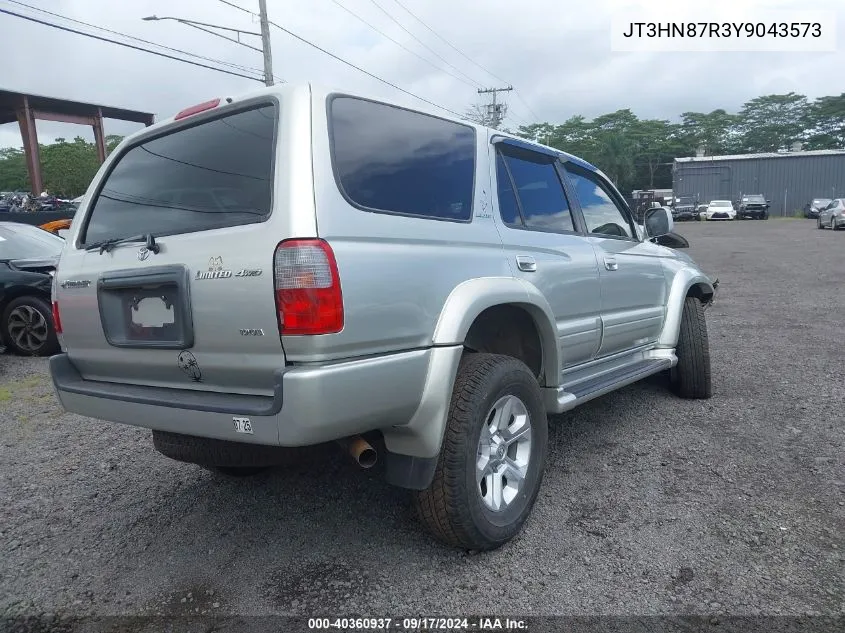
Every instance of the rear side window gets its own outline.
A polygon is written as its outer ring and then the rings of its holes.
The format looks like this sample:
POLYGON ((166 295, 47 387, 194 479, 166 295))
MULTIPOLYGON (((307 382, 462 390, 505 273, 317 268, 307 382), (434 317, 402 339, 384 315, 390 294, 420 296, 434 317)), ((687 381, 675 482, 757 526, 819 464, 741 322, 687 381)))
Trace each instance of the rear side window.
POLYGON ((389 105, 347 97, 334 97, 329 104, 331 133, 332 159, 340 188, 351 203, 365 210, 392 213, 443 220, 466 221, 471 218, 475 167, 475 131, 472 127, 389 105))
POLYGON ((575 230, 569 205, 559 176, 552 157, 532 152, 513 150, 505 152, 499 151, 497 161, 497 175, 499 194, 500 212, 505 223, 525 226, 529 228, 554 232, 575 230), (514 187, 522 217, 516 216, 512 210, 514 203, 514 187))
POLYGON ((214 119, 149 140, 130 148, 120 159, 108 175, 90 213, 83 243, 88 244, 102 240, 151 233, 156 236, 179 234, 260 222, 270 215, 274 159, 274 140, 277 110, 275 105, 270 104, 214 119))

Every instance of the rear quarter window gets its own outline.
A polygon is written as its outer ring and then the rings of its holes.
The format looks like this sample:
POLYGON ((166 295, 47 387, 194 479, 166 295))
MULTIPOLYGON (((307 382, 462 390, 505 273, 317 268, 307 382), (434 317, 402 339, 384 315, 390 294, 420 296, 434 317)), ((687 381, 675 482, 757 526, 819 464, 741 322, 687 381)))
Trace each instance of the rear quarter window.
POLYGON ((330 97, 329 110, 332 161, 338 185, 345 197, 356 207, 369 211, 407 215, 441 220, 468 221, 472 214, 476 145, 474 128, 428 115, 397 107, 350 97, 330 97))
POLYGON ((270 216, 271 204, 277 107, 273 104, 266 104, 176 130, 132 146, 119 159, 107 176, 93 204, 83 238, 83 245, 103 240, 151 233, 156 236, 179 234, 260 222, 270 216))

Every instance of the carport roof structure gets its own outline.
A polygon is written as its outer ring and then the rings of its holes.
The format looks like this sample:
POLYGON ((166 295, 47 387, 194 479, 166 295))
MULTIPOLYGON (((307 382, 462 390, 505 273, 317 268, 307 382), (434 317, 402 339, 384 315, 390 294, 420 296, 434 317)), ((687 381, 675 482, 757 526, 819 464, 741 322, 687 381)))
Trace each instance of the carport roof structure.
POLYGON ((0 89, 0 124, 17 121, 20 127, 31 186, 34 193, 39 194, 43 188, 35 123, 36 119, 88 125, 93 127, 99 160, 103 162, 106 156, 105 139, 102 120, 108 118, 141 123, 148 126, 154 123, 154 114, 134 110, 12 91, 0 89))

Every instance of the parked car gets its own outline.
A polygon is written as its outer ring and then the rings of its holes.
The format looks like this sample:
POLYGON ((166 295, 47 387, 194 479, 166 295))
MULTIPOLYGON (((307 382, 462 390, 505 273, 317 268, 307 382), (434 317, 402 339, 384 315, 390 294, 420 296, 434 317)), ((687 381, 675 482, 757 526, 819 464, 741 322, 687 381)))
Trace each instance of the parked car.
POLYGON ((6 347, 15 352, 26 355, 43 356, 54 354, 59 348, 51 307, 51 285, 58 257, 64 245, 63 239, 34 226, 12 222, 0 222, 0 337, 6 347))
POLYGON ((840 198, 832 200, 820 213, 817 220, 819 229, 828 228, 836 230, 845 226, 845 199, 840 198))
POLYGON ((705 220, 734 220, 736 217, 736 213, 730 200, 714 200, 709 203, 705 212, 705 220))
POLYGON ((49 361, 56 392, 65 409, 87 416, 152 428, 154 447, 169 457, 241 475, 278 462, 280 449, 338 440, 362 467, 384 458, 387 482, 414 490, 414 504, 421 521, 436 537, 458 547, 481 550, 499 547, 519 532, 540 491, 548 444, 547 415, 562 412, 650 375, 668 371, 674 392, 689 399, 712 396, 705 312, 715 293, 714 283, 685 253, 649 242, 672 231, 673 219, 662 209, 648 209, 640 227, 616 187, 594 166, 572 155, 501 132, 433 113, 310 86, 285 84, 197 106, 127 137, 97 174, 60 258, 54 299, 65 351, 49 361))
POLYGON ((691 220, 696 219, 695 212, 698 205, 698 201, 696 197, 692 196, 681 196, 676 198, 672 211, 673 219, 677 221, 691 220))
POLYGON ((748 195, 742 196, 738 204, 736 216, 740 219, 758 219, 767 220, 769 216, 770 203, 763 195, 757 194, 748 195))
POLYGON ((812 199, 805 207, 804 212, 805 218, 811 219, 815 219, 819 217, 819 212, 827 206, 831 201, 831 199, 823 198, 812 199))

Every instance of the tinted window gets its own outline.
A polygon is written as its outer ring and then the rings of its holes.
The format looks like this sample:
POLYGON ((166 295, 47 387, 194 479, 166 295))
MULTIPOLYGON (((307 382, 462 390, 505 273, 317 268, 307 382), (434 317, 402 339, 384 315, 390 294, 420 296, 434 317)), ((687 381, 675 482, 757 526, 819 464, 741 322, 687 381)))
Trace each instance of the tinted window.
POLYGON ((568 166, 567 172, 575 189, 589 233, 595 233, 615 237, 633 237, 632 229, 625 215, 616 204, 611 196, 590 173, 582 171, 574 167, 568 166))
POLYGON ((110 238, 131 236, 150 232, 157 236, 191 232, 259 222, 270 214, 273 169, 275 105, 261 107, 219 118, 141 143, 124 154, 108 176, 94 204, 84 239, 88 243, 110 238))
MULTIPOLYGON (((513 181, 521 208, 525 225, 531 228, 553 231, 574 231, 570 209, 559 177, 553 161, 550 157, 529 152, 508 153, 503 155, 513 181)), ((500 195, 500 208, 502 206, 500 195)))
POLYGON ((13 228, 0 227, 0 260, 7 259, 31 259, 56 256, 60 254, 64 243, 63 239, 37 227, 22 224, 13 228))
POLYGON ((449 220, 467 220, 471 217, 475 163, 475 133, 472 127, 392 106, 346 97, 338 97, 331 100, 330 110, 333 162, 342 190, 353 203, 365 209, 449 220))
POLYGON ((520 216, 515 193, 513 189, 511 181, 501 153, 497 153, 497 177, 498 191, 499 209, 502 220, 507 224, 516 225, 521 225, 522 221, 520 216))

